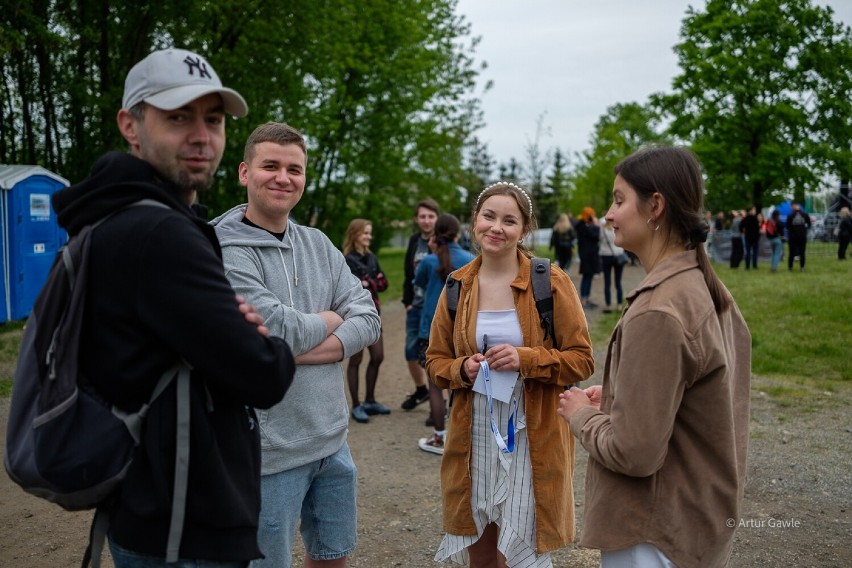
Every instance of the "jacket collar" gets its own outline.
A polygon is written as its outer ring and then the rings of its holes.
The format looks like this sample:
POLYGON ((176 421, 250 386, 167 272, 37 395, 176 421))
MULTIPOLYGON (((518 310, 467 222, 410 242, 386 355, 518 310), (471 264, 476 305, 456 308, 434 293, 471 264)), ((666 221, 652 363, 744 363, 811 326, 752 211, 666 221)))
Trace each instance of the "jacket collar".
POLYGON ((665 281, 682 272, 693 269, 698 268, 697 254, 695 250, 688 250, 671 255, 661 262, 649 273, 645 277, 639 284, 639 285, 627 294, 627 298, 628 302, 632 302, 638 295, 647 290, 655 288, 665 281))
MULTIPOLYGON (((482 257, 480 253, 472 261, 453 273, 453 277, 461 281, 463 287, 469 290, 478 274, 482 263, 482 257)), ((522 291, 526 290, 531 284, 530 280, 531 262, 529 258, 518 250, 517 252, 519 267, 518 274, 511 284, 512 288, 522 291)))

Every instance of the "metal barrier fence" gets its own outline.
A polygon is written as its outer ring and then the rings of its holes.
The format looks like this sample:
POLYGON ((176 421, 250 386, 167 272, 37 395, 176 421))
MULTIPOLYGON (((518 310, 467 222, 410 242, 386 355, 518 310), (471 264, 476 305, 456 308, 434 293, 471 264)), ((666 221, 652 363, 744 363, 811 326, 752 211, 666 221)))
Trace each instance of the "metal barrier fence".
MULTIPOLYGON (((711 234, 708 240, 709 253, 713 261, 720 263, 726 263, 730 261, 732 232, 727 230, 711 234)), ((806 256, 821 257, 837 257, 838 242, 826 242, 819 239, 815 239, 810 234, 806 249, 806 256)), ((767 238, 761 236, 759 244, 758 255, 759 261, 771 261, 771 246, 767 238)), ((784 247, 784 259, 789 251, 786 241, 784 247)))

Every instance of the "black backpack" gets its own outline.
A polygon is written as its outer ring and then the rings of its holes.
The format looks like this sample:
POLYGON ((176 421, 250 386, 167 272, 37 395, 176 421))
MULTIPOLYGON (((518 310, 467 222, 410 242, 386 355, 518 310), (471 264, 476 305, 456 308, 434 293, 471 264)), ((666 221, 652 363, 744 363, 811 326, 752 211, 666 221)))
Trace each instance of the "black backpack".
MULTIPOLYGON (((551 287, 551 263, 549 258, 531 258, 531 278, 534 297, 541 325, 545 332, 544 339, 554 338, 554 325, 553 302, 551 287)), ((451 273, 447 278, 445 286, 447 302, 447 306, 452 322, 454 322, 457 310, 461 283, 451 273)))
MULTIPOLYGON (((124 412, 105 401, 79 371, 78 363, 89 266, 91 235, 104 218, 71 238, 58 253, 50 269, 46 283, 38 295, 25 327, 15 372, 3 462, 9 477, 27 492, 57 504, 70 511, 97 508, 89 544, 82 564, 98 567, 109 522, 106 506, 128 471, 141 437, 142 423, 151 404, 177 376, 178 415, 175 484, 168 553, 176 562, 184 519, 189 453, 189 366, 184 363, 178 363, 162 375, 147 404, 134 413, 124 412)), ((152 200, 143 200, 132 205, 168 206, 152 200)))

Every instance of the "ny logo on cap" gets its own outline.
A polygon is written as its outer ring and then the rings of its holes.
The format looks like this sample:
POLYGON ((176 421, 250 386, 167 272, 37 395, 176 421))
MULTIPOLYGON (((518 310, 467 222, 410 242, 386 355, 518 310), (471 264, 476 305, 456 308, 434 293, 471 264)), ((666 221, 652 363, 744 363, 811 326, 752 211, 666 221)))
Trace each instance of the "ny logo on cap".
POLYGON ((213 79, 211 75, 207 69, 206 63, 199 57, 192 58, 191 56, 187 56, 183 62, 187 64, 189 68, 189 74, 194 76, 194 68, 198 69, 199 75, 201 78, 205 77, 209 79, 213 79))

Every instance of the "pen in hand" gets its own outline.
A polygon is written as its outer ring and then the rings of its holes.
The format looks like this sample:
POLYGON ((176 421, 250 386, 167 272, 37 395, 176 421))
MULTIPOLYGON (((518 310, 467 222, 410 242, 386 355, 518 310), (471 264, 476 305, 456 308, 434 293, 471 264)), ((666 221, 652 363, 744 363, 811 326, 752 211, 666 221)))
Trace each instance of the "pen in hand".
POLYGON ((487 350, 488 350, 487 335, 488 334, 484 334, 483 337, 483 341, 482 354, 484 355, 487 350))

